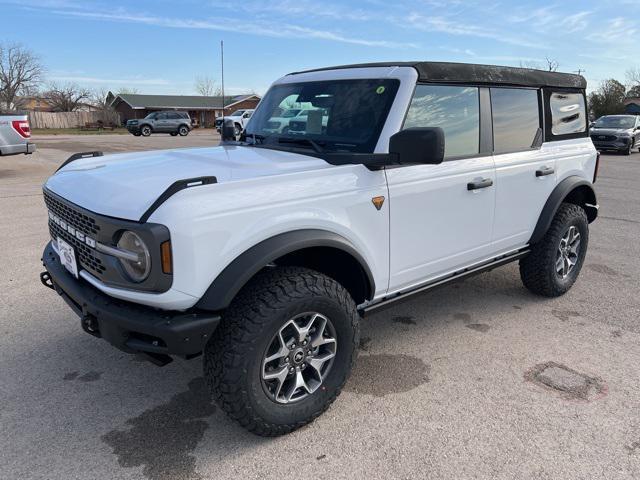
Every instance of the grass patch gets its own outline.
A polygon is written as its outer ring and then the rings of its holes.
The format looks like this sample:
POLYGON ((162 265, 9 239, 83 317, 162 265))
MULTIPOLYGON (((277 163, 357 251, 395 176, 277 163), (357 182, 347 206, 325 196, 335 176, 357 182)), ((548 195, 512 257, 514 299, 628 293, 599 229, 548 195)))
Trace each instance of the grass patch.
POLYGON ((39 135, 120 135, 129 133, 126 128, 117 128, 113 130, 82 130, 78 128, 72 128, 64 129, 32 129, 32 135, 36 136, 39 135))

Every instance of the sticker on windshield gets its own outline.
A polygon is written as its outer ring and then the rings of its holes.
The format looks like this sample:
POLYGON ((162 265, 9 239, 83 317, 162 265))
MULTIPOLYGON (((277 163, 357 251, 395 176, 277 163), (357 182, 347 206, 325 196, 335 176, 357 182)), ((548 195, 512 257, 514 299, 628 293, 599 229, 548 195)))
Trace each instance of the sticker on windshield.
POLYGON ((377 94, 381 94, 385 91, 385 87, 383 86, 379 86, 378 88, 377 86, 376 92, 377 94))

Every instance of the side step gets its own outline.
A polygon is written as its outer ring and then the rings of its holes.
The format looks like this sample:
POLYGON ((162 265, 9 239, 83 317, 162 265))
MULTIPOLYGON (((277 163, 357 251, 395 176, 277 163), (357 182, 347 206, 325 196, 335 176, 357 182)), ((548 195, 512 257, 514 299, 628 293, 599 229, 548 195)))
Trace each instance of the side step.
POLYGON ((415 294, 425 292, 430 290, 467 277, 489 271, 522 258, 529 254, 530 250, 527 248, 509 255, 498 257, 490 262, 458 271, 445 277, 433 280, 425 284, 403 292, 399 292, 390 296, 382 298, 380 301, 367 305, 360 309, 360 313, 363 315, 378 309, 385 308, 398 301, 408 299, 415 294))

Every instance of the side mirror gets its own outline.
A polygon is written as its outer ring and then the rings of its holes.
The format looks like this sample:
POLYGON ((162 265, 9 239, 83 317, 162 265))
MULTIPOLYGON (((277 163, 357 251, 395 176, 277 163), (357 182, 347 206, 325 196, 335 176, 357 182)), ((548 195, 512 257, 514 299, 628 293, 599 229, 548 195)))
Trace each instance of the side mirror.
POLYGON ((235 128, 233 120, 229 119, 223 119, 221 131, 221 139, 223 142, 228 141, 236 141, 235 134, 235 128))
POLYGON ((398 163, 403 164, 439 164, 443 162, 445 145, 444 131, 439 127, 430 127, 426 128, 409 128, 401 131, 390 137, 389 146, 389 153, 397 156, 398 163))

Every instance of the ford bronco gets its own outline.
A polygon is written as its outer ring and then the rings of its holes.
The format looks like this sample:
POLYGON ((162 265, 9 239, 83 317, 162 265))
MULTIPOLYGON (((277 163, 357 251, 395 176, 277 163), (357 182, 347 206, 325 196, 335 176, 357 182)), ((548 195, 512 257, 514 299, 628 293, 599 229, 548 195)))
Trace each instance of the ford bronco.
POLYGON ((588 132, 584 77, 576 75, 507 67, 427 62, 399 62, 334 67, 285 75, 271 86, 238 140, 232 122, 224 123, 221 146, 101 156, 100 152, 73 155, 43 186, 51 240, 44 249, 42 282, 60 295, 79 316, 82 329, 126 352, 142 354, 161 365, 176 356, 190 358, 203 354, 204 372, 214 398, 229 415, 250 431, 269 436, 287 433, 315 419, 337 398, 354 364, 359 340, 359 323, 367 312, 455 280, 518 260, 523 285, 536 294, 552 298, 566 293, 578 278, 587 250, 590 226, 599 212, 594 189, 599 159, 588 132), (310 107, 303 128, 293 133, 274 133, 269 122, 295 101, 310 107))

